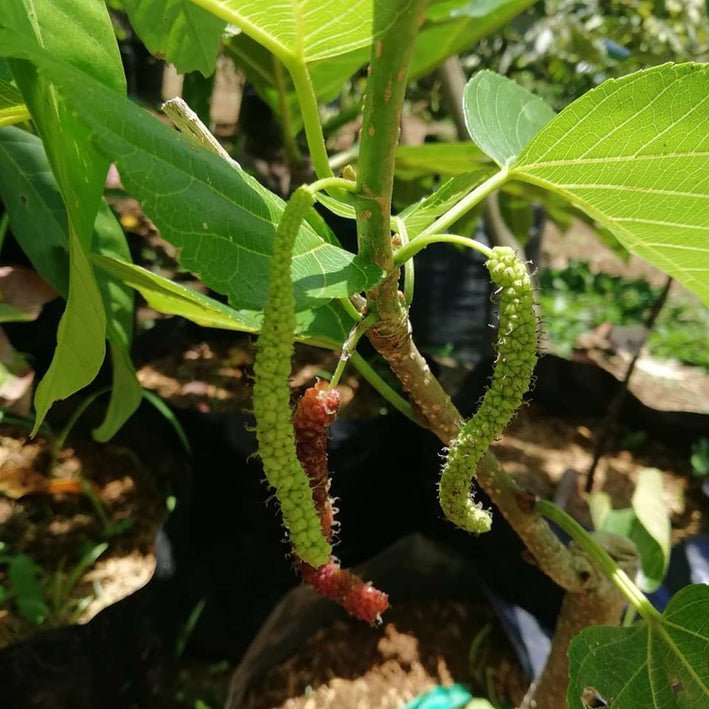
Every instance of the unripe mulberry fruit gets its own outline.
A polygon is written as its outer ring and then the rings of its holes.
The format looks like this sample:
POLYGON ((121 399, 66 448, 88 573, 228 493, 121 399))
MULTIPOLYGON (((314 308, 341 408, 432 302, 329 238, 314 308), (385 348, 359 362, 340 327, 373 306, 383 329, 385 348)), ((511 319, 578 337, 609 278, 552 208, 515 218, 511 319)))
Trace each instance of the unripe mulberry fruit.
POLYGON ((439 500, 446 517, 459 527, 471 532, 480 533, 488 531, 491 525, 491 514, 471 499, 471 486, 480 460, 491 444, 503 431, 522 402, 530 383, 536 359, 536 319, 533 303, 533 288, 525 265, 509 247, 495 247, 486 265, 492 280, 499 288, 499 323, 496 347, 497 357, 491 385, 475 415, 465 423, 456 439, 451 446, 442 472, 439 490, 439 500))
POLYGON ((259 452, 267 480, 274 488, 294 552, 301 559, 314 567, 328 563, 331 551, 329 540, 322 535, 321 522, 311 495, 309 480, 297 458, 288 381, 291 369, 295 324, 295 303, 291 274, 292 252, 296 236, 304 219, 314 200, 312 193, 306 188, 298 188, 287 203, 277 230, 270 262, 268 296, 265 304, 261 332, 258 339, 254 366, 255 378, 253 401, 259 452))

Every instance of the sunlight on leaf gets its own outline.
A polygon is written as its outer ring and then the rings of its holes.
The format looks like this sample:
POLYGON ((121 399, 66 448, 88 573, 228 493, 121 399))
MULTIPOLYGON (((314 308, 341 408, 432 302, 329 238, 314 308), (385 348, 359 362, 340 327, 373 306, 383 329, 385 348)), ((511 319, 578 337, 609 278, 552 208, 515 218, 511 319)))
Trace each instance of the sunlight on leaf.
MULTIPOLYGON (((261 312, 247 309, 236 310, 209 297, 178 284, 138 266, 113 258, 94 254, 91 259, 99 269, 141 293, 151 307, 159 312, 183 317, 201 326, 238 331, 255 333, 259 331, 261 323, 261 312)), ((352 321, 338 305, 329 303, 315 310, 303 310, 296 315, 296 339, 336 350, 346 338, 352 321)))
POLYGON ((709 131, 709 66, 696 64, 665 65, 605 82, 570 105, 540 131, 519 157, 510 175, 559 193, 607 227, 627 249, 678 280, 709 304, 709 131))
MULTIPOLYGON (((17 241, 36 269, 65 299, 68 295, 69 255, 69 240, 66 211, 57 185, 50 171, 43 145, 38 137, 15 128, 6 128, 0 132, 0 193, 7 208, 17 241)), ((109 408, 113 428, 103 429, 103 436, 116 429, 133 413, 139 402, 137 380, 129 377, 127 352, 132 338, 133 316, 133 293, 129 288, 98 273, 96 280, 106 311, 106 334, 112 345, 111 350, 114 363, 114 377, 120 378, 121 386, 112 390, 109 408)), ((104 200, 100 205, 94 228, 92 247, 94 251, 128 260, 130 256, 124 233, 104 200)))
POLYGON ((29 113, 23 102, 22 95, 14 85, 7 81, 0 79, 0 128, 30 119, 29 113))
POLYGON ((261 0, 191 0, 196 4, 238 27, 255 40, 266 47, 287 64, 294 60, 302 64, 334 57, 371 45, 375 7, 377 7, 379 34, 386 32, 408 8, 410 0, 388 3, 381 3, 370 0, 278 0, 265 3, 261 0))
POLYGON ((501 28, 513 18, 535 3, 536 0, 431 0, 427 12, 427 20, 416 39, 413 58, 409 74, 410 78, 418 78, 428 74, 447 58, 464 52, 472 48, 479 40, 501 28))
MULTIPOLYGON (((246 173, 211 153, 197 147, 137 106, 76 70, 38 56, 42 69, 58 82, 61 94, 74 106, 91 132, 91 141, 116 163, 127 191, 140 200, 144 211, 159 228, 163 237, 180 248, 179 260, 184 267, 198 274, 204 283, 216 291, 227 295, 231 306, 237 309, 260 309, 265 299, 268 277, 268 264, 277 225, 285 203, 246 173)), ((381 270, 352 254, 324 241, 309 223, 304 223, 296 240, 292 268, 297 307, 301 310, 319 306, 333 298, 345 297, 376 284, 381 277, 381 270)))

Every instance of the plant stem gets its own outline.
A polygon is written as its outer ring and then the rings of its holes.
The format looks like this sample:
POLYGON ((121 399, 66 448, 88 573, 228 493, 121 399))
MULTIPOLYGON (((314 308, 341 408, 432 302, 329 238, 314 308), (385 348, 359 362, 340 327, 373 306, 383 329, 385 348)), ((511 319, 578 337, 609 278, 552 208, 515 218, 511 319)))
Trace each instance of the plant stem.
MULTIPOLYGON (((462 418, 413 342, 404 299, 398 292, 398 270, 394 266, 390 226, 391 196, 397 135, 404 90, 403 85, 414 37, 425 3, 413 0, 408 13, 403 13, 398 24, 373 46, 361 137, 358 176, 361 189, 357 205, 360 251, 390 274, 367 294, 369 304, 379 314, 380 320, 368 330, 367 336, 392 369, 433 433, 446 445, 450 445, 459 432, 462 418)), ((544 519, 533 513, 531 505, 525 506, 522 491, 504 471, 494 456, 488 452, 479 466, 478 480, 534 556, 541 570, 566 589, 575 591, 583 587, 583 579, 568 550, 553 533, 544 519)), ((505 181, 509 175, 504 168, 470 193, 459 206, 450 210, 422 235, 437 234, 505 181)))
POLYGON ((360 255, 375 263, 388 274, 382 282, 367 293, 368 302, 381 318, 368 332, 368 338, 388 363, 423 415, 431 430, 448 442, 454 439, 461 421, 461 417, 438 381, 432 375, 425 360, 413 343, 406 309, 398 291, 398 269, 394 269, 394 260, 390 224, 391 202, 396 151, 406 78, 417 30, 424 16, 426 0, 411 0, 407 3, 400 1, 401 5, 407 4, 396 25, 390 28, 373 44, 370 65, 370 73, 364 100, 364 110, 358 165, 358 181, 361 188, 356 203, 358 236, 360 255))
MULTIPOLYGON (((409 307, 413 301, 415 282, 415 271, 413 259, 410 258, 403 263, 404 269, 404 303, 406 307, 409 307)), ((408 231, 404 220, 398 217, 392 217, 401 242, 401 247, 395 256, 395 264, 397 261, 397 256, 400 251, 406 248, 409 243, 408 231)))
POLYGON ((372 324, 378 319, 378 315, 374 312, 372 312, 357 323, 352 329, 343 345, 341 355, 334 373, 330 381, 330 388, 334 388, 338 384, 347 362, 355 350, 358 342, 372 324))
POLYGON ((453 243, 473 249, 484 255, 486 258, 490 258, 492 251, 490 248, 471 238, 457 235, 445 234, 436 234, 430 236, 422 237, 418 237, 404 245, 396 252, 394 262, 396 266, 408 263, 410 259, 430 244, 441 243, 453 243))
POLYGON ((352 161, 357 159, 359 155, 359 144, 357 143, 348 149, 334 155, 330 158, 329 163, 332 170, 335 171, 339 170, 343 168, 352 161))
POLYGON ((340 298, 339 300, 340 304, 347 313, 351 316, 354 321, 361 319, 362 315, 348 298, 340 298))
POLYGON ((0 219, 0 250, 1 250, 8 230, 9 224, 9 216, 7 212, 5 212, 0 219))
POLYGON ((342 108, 331 118, 325 121, 323 125, 323 129, 324 133, 329 134, 346 124, 356 119, 361 112, 361 100, 355 100, 349 105, 342 108))
POLYGON ((355 182, 342 178, 332 176, 319 179, 314 182, 306 186, 315 196, 315 193, 322 191, 334 189, 340 189, 349 192, 357 191, 357 186, 355 182))
POLYGON ((169 117, 180 132, 195 143, 219 156, 227 162, 239 168, 239 163, 231 157, 215 137, 203 123, 197 115, 182 98, 177 97, 164 102, 161 107, 162 111, 169 117))
POLYGON ((92 505, 96 513, 100 520, 104 534, 110 529, 111 525, 102 502, 93 487, 91 482, 80 477, 79 480, 85 495, 92 505))
MULTIPOLYGON (((408 8, 400 15, 399 22, 374 43, 370 60, 370 68, 364 100, 358 169, 361 202, 357 210, 358 234, 360 255, 381 267, 385 272, 389 272, 393 264, 390 223, 391 204, 396 150, 398 146, 400 120, 406 86, 406 80, 417 31, 424 17, 427 0, 400 0, 399 5, 407 4, 408 8)), ((384 287, 390 294, 396 292, 396 283, 384 287)), ((375 2, 374 33, 377 31, 377 15, 375 2)))
POLYGON ((645 332, 641 340, 637 345, 622 381, 616 390, 608 406, 607 411, 596 438, 593 460, 587 474, 585 492, 590 493, 593 489, 595 473, 598 464, 612 441, 610 439, 621 413, 627 394, 630 380, 637 364, 642 350, 667 299, 673 280, 672 276, 668 276, 664 288, 655 302, 644 324, 645 332))
POLYGON ((317 100, 309 73, 304 63, 297 58, 286 64, 292 79, 298 98, 310 155, 316 175, 320 178, 332 177, 333 173, 330 165, 321 125, 317 100))
POLYGON ((503 167, 496 173, 475 188, 465 197, 420 233, 414 240, 440 232, 448 227, 464 215, 491 193, 505 183, 508 179, 509 175, 509 171, 507 167, 503 167))
POLYGON ((287 98, 287 91, 281 61, 274 55, 272 55, 272 61, 274 78, 279 100, 282 123, 283 142, 288 162, 291 167, 302 165, 303 158, 293 134, 292 123, 292 117, 287 98))
POLYGON ((463 107, 463 99, 466 77, 459 57, 455 55, 448 58, 438 67, 436 74, 441 83, 442 92, 445 100, 446 107, 454 123, 458 139, 466 142, 469 138, 463 107))
POLYGON ((421 418, 410 404, 397 392, 388 384, 381 377, 362 356, 355 352, 350 355, 350 361, 367 382, 387 401, 397 410, 415 423, 426 428, 426 424, 421 418))
POLYGON ((78 420, 94 401, 103 394, 107 393, 112 389, 109 387, 102 387, 85 398, 76 408, 67 422, 64 427, 57 436, 54 443, 55 451, 58 452, 63 449, 67 438, 78 420))
POLYGON ((661 614, 654 608, 647 598, 611 557, 578 522, 551 502, 544 500, 538 500, 535 504, 535 512, 551 520, 570 536, 576 543, 589 557, 615 584, 628 601, 645 620, 651 621, 659 618, 661 614))

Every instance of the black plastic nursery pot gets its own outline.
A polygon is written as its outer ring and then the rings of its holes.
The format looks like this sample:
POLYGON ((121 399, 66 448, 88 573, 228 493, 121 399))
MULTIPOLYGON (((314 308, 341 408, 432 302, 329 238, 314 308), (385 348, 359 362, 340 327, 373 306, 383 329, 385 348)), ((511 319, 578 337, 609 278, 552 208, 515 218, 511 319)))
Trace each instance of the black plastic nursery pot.
MULTIPOLYGON (((449 629, 438 628, 429 632, 448 631, 453 638, 462 633, 471 633, 463 639, 456 669, 444 669, 443 675, 462 684, 473 679, 468 657, 476 638, 487 633, 495 616, 494 604, 489 601, 495 597, 481 580, 472 562, 449 548, 433 542, 420 534, 411 534, 400 539, 372 559, 357 567, 357 573, 388 593, 392 610, 410 603, 424 603, 431 601, 441 604, 460 602, 483 604, 488 608, 486 626, 458 627, 456 615, 447 620, 457 627, 449 629)), ((254 639, 232 677, 225 709, 264 706, 272 702, 271 695, 262 698, 264 679, 283 662, 303 649, 308 644, 323 642, 323 630, 346 618, 344 611, 332 603, 320 597, 310 587, 300 586, 287 593, 278 603, 254 639)), ((290 678, 283 683, 290 697, 307 696, 316 689, 323 675, 331 679, 341 675, 340 685, 347 680, 360 683, 366 682, 366 672, 359 676, 359 647, 338 644, 336 656, 318 657, 310 675, 301 671, 298 679, 290 678), (318 663, 330 661, 330 665, 323 667, 318 663)), ((395 632, 384 614, 384 629, 366 629, 379 638, 378 646, 386 648, 395 632)), ((418 640, 405 651, 402 658, 404 666, 418 662, 418 640)), ((542 657, 548 645, 545 635, 540 630, 538 640, 542 657)), ((503 628, 513 636, 520 631, 513 623, 503 623, 503 628)), ((517 668, 518 691, 525 682, 522 668, 517 668)), ((378 700, 370 696, 367 700, 374 706, 378 700)), ((513 649, 506 645, 512 663, 513 649)), ((386 690, 389 703, 393 687, 386 690)), ((446 663, 440 653, 437 661, 446 663)), ((338 701, 330 696, 330 703, 338 701)))

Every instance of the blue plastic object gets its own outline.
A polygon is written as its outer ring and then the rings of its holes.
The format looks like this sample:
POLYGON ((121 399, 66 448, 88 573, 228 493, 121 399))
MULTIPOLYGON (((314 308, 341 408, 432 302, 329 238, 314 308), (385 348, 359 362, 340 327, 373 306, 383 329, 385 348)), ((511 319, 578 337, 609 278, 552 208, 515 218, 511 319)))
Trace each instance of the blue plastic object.
POLYGON ((467 688, 459 683, 447 688, 443 687, 437 687, 409 702, 401 709, 463 709, 473 698, 467 688))

